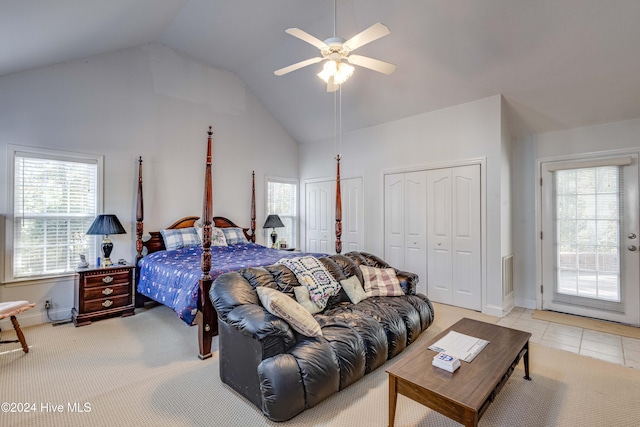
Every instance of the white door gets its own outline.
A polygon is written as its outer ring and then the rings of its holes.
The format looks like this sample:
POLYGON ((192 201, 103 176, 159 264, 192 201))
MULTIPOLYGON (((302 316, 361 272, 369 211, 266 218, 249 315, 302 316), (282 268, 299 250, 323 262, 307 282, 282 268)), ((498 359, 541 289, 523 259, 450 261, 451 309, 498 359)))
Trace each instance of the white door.
POLYGON ((480 165, 474 165, 468 166, 452 168, 452 233, 453 277, 452 281, 453 289, 453 305, 481 311, 481 227, 480 204, 480 165))
POLYGON ((427 178, 427 219, 428 237, 427 252, 428 276, 427 280, 428 286, 428 296, 432 301, 447 304, 453 304, 452 272, 453 258, 451 254, 453 241, 452 236, 451 177, 451 169, 438 169, 428 171, 427 178))
POLYGON ((331 184, 330 180, 324 182, 308 183, 305 185, 306 219, 306 251, 310 252, 327 253, 335 253, 335 248, 333 243, 335 238, 334 227, 334 214, 332 210, 331 193, 332 195, 331 184))
POLYGON ((638 208, 638 156, 634 154, 604 158, 557 162, 546 162, 541 165, 542 189, 541 247, 542 251, 542 308, 557 311, 636 325, 640 325, 640 271, 638 249, 638 208))
MULTIPOLYGON (((426 207, 427 193, 426 189, 427 171, 405 173, 404 190, 404 270, 418 274, 419 279, 417 292, 424 294, 428 293, 426 285, 427 281, 426 236, 426 207)), ((391 262, 390 265, 395 266, 391 262)))
POLYGON ((401 270, 405 270, 405 257, 404 244, 405 228, 404 185, 404 173, 385 175, 384 191, 385 221, 385 261, 390 265, 401 270))
POLYGON ((364 250, 364 213, 363 204, 364 200, 363 193, 363 185, 361 177, 340 180, 341 181, 342 213, 342 231, 343 253, 354 251, 360 251, 364 250))
POLYGON ((480 165, 470 165, 427 171, 427 233, 428 295, 433 301, 481 311, 481 266, 480 165))

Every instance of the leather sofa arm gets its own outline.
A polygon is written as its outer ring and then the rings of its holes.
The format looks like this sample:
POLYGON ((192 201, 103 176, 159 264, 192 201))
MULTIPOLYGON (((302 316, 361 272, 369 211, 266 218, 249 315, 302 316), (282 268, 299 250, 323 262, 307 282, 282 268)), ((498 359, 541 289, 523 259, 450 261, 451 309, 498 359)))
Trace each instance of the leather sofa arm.
MULTIPOLYGON (((294 334, 289 324, 280 318, 269 313, 261 306, 253 304, 246 304, 234 308, 228 313, 226 323, 236 329, 243 334, 256 340, 268 343, 270 347, 278 347, 280 353, 294 345, 296 341, 294 334)), ((266 353, 276 354, 273 350, 266 353)))
POLYGON ((396 275, 405 294, 411 295, 415 295, 417 291, 417 285, 419 281, 419 277, 417 274, 409 272, 396 270, 396 275))

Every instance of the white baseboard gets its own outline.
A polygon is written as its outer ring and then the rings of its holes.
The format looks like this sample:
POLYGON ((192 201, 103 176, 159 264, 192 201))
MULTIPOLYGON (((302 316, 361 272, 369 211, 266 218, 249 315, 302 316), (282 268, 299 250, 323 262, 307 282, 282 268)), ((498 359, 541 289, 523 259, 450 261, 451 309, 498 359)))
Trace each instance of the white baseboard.
MULTIPOLYGON (((49 315, 53 320, 53 322, 49 320, 45 311, 39 312, 33 310, 26 311, 18 315, 17 318, 21 328, 43 324, 50 323, 54 323, 59 320, 64 320, 70 318, 71 314, 71 308, 55 310, 50 310, 49 315)), ((4 331, 14 330, 9 317, 0 321, 0 328, 4 331)))
POLYGON ((537 304, 536 300, 525 299, 521 298, 515 298, 515 306, 524 308, 529 309, 535 309, 537 308, 537 304))
POLYGON ((482 314, 486 314, 502 318, 504 315, 502 306, 488 305, 482 310, 482 314))

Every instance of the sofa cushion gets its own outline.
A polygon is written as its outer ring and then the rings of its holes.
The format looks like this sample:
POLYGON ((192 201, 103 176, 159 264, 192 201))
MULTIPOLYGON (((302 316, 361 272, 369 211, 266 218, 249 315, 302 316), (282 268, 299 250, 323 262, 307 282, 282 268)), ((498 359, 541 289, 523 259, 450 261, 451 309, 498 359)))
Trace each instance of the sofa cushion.
POLYGON ((364 288, 367 296, 402 296, 404 293, 396 276, 395 269, 391 268, 377 268, 364 265, 359 265, 364 279, 364 288))
POLYGON ((349 297, 350 301, 354 304, 356 304, 365 299, 369 297, 364 290, 357 276, 351 276, 350 278, 340 281, 341 285, 349 297))
POLYGON ((293 299, 276 290, 262 286, 259 286, 255 289, 264 308, 272 314, 286 321, 295 330, 304 335, 312 337, 322 335, 321 329, 318 323, 309 312, 293 299))

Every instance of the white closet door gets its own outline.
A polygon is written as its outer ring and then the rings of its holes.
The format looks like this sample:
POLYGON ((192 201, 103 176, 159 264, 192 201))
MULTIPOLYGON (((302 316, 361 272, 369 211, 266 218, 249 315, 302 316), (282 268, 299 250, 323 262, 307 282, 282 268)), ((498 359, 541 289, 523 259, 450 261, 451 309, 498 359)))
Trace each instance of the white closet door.
POLYGON ((453 305, 481 311, 481 277, 480 200, 480 165, 471 165, 452 169, 452 259, 453 266, 452 275, 453 297, 453 305))
POLYGON ((364 250, 364 230, 363 185, 361 177, 340 180, 341 181, 342 213, 342 229, 343 253, 354 251, 360 251, 364 250))
POLYGON ((453 298, 452 281, 452 263, 451 212, 451 169, 436 169, 427 172, 427 213, 428 243, 427 248, 428 280, 428 296, 433 301, 452 305, 453 298))
POLYGON ((306 251, 310 252, 335 253, 335 248, 333 244, 334 238, 334 215, 331 209, 333 204, 331 202, 331 182, 306 183, 306 251))
POLYGON ((405 252, 404 248, 405 226, 404 185, 405 173, 385 175, 384 191, 385 209, 385 261, 395 268, 405 270, 405 252))
MULTIPOLYGON (((426 294, 427 290, 427 268, 426 245, 427 240, 426 231, 426 215, 427 193, 426 189, 427 171, 405 173, 404 188, 404 243, 405 247, 404 254, 404 270, 418 274, 419 278, 418 289, 419 293, 426 294)), ((393 266, 397 268, 394 264, 390 263, 393 266)))
POLYGON ((428 295, 433 301, 481 311, 481 264, 480 211, 480 165, 465 166, 428 171, 427 180, 428 266, 428 295))

